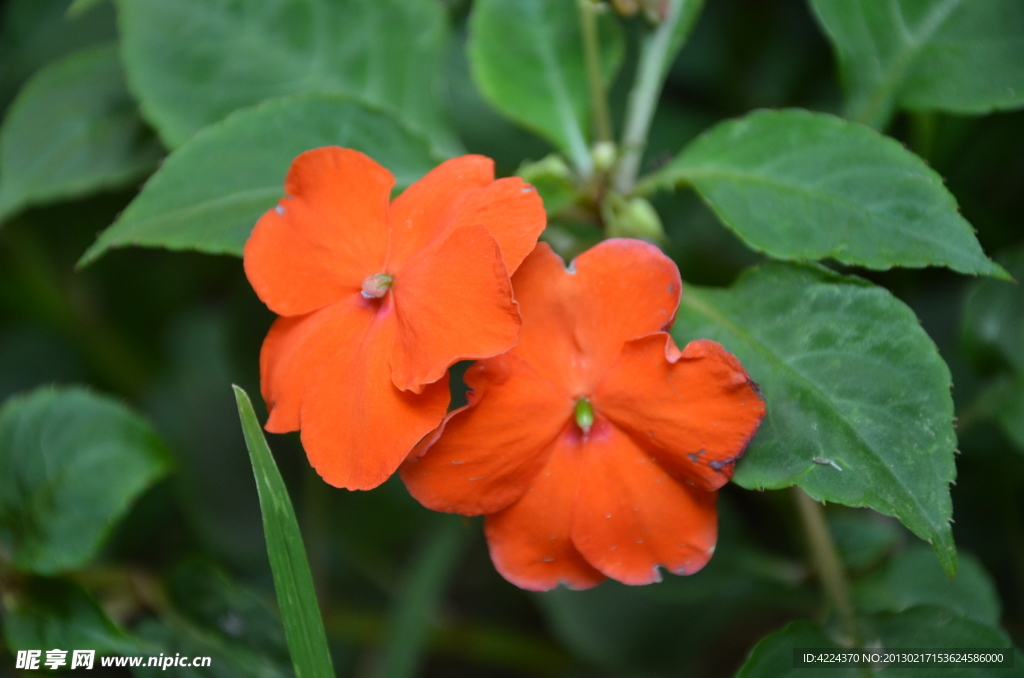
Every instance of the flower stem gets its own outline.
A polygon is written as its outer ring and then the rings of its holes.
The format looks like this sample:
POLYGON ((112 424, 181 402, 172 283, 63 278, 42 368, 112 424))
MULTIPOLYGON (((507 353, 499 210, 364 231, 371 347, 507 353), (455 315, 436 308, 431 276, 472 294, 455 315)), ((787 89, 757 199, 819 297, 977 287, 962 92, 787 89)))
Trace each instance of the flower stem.
POLYGON ((577 0, 581 26, 591 109, 593 117, 595 135, 598 141, 611 141, 613 137, 609 109, 603 78, 597 20, 598 6, 591 0, 577 0))
POLYGON ((622 155, 615 171, 613 186, 620 193, 625 195, 631 192, 636 182, 651 123, 655 112, 674 47, 680 47, 674 37, 677 26, 684 15, 685 4, 696 0, 668 0, 668 12, 657 28, 643 39, 635 82, 628 98, 625 124, 621 146, 622 155))
POLYGON ((848 640, 851 645, 856 642, 857 634, 854 612, 851 601, 849 584, 827 524, 822 506, 800 488, 794 487, 794 492, 803 527, 805 531, 813 565, 818 574, 826 593, 831 600, 848 640))

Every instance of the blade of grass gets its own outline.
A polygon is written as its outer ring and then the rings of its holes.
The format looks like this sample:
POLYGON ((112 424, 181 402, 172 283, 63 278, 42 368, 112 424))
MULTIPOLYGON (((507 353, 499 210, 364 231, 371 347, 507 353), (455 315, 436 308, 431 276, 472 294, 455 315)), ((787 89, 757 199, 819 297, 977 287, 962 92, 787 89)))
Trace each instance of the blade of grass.
POLYGON ((432 628, 431 619, 461 553, 466 531, 460 518, 453 516, 438 516, 425 544, 416 555, 396 600, 389 631, 375 676, 379 678, 415 678, 432 628))
POLYGON ((303 542, 292 504, 282 478, 261 430, 248 395, 239 386, 233 386, 244 435, 257 484, 269 559, 288 646, 297 678, 335 678, 323 623, 303 542))

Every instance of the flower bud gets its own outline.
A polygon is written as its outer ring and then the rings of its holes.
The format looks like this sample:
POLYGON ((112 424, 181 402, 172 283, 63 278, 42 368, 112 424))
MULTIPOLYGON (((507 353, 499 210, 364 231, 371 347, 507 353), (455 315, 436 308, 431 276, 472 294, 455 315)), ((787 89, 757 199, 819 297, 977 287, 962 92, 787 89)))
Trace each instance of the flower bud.
POLYGON ((595 144, 591 150, 591 154, 594 165, 597 172, 604 173, 608 172, 613 166, 617 159, 617 148, 615 143, 610 141, 603 141, 595 144))
POLYGON ((628 200, 617 194, 611 194, 606 199, 602 209, 602 214, 605 224, 607 237, 626 237, 637 238, 657 243, 665 241, 665 234, 659 215, 647 199, 637 197, 628 200))

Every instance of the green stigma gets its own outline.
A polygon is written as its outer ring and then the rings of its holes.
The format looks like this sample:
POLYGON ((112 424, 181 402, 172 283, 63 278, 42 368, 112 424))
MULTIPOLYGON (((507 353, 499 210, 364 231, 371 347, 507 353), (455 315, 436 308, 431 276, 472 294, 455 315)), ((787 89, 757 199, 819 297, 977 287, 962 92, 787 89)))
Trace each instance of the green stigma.
POLYGON ((589 398, 583 397, 577 401, 574 411, 575 422, 585 435, 588 434, 594 422, 594 413, 589 398))

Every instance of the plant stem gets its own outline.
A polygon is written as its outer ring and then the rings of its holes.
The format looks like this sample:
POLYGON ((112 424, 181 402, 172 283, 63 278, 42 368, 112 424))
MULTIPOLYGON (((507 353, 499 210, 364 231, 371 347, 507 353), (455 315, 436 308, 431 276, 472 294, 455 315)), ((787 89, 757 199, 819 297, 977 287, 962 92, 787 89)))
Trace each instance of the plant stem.
POLYGON ((613 137, 609 110, 603 78, 597 20, 596 15, 598 9, 593 0, 577 0, 581 26, 591 109, 593 117, 595 135, 598 141, 611 141, 613 137))
POLYGON ((673 47, 673 38, 678 23, 683 17, 685 3, 692 0, 668 0, 668 13, 655 30, 643 39, 636 78, 628 99, 626 117, 621 146, 622 155, 617 165, 613 181, 614 188, 623 195, 629 195, 636 182, 650 127, 662 89, 673 47))
POLYGON ((799 487, 793 487, 797 505, 806 535, 813 565, 827 594, 831 600, 843 626, 848 641, 852 644, 856 643, 857 633, 854 612, 852 606, 849 585, 826 521, 822 506, 799 487))

